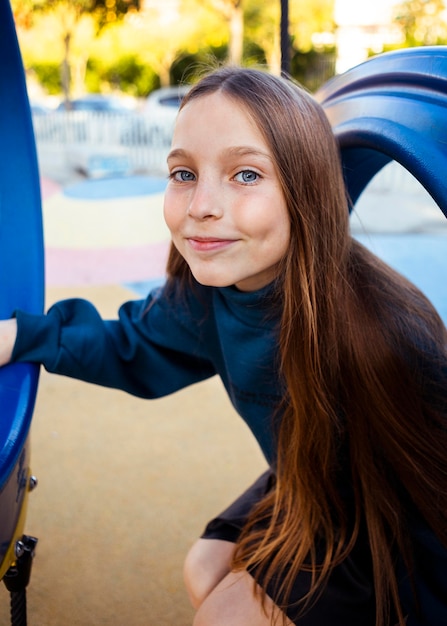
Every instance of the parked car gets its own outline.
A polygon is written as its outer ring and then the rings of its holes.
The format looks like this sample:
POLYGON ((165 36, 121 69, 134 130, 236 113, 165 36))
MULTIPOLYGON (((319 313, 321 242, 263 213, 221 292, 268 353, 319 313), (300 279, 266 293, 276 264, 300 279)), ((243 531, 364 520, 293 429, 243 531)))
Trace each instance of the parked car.
POLYGON ((99 177, 126 174, 131 171, 131 164, 126 149, 120 143, 121 130, 125 120, 133 115, 134 106, 124 99, 113 95, 90 94, 68 101, 61 102, 52 116, 45 136, 47 141, 58 142, 63 145, 67 146, 67 163, 72 169, 90 177, 99 177))
POLYGON ((189 86, 177 86, 157 89, 150 94, 141 108, 128 122, 123 129, 121 136, 121 143, 124 145, 136 145, 169 146, 171 141, 173 128, 176 116, 181 102, 184 96, 189 90, 189 86))
POLYGON ((145 104, 143 106, 143 111, 148 112, 163 112, 163 114, 168 111, 177 111, 184 96, 188 92, 190 88, 189 86, 174 86, 172 87, 167 87, 158 89, 150 93, 146 100, 145 104))
POLYGON ((123 99, 112 95, 91 94, 71 100, 62 101, 56 109, 60 111, 84 111, 118 113, 126 114, 132 111, 132 107, 123 99))
POLYGON ((134 108, 126 101, 118 97, 98 94, 93 94, 67 101, 61 102, 51 114, 45 123, 40 124, 39 131, 39 138, 49 141, 65 143, 102 142, 110 135, 110 139, 119 142, 121 125, 126 117, 132 115, 134 108))

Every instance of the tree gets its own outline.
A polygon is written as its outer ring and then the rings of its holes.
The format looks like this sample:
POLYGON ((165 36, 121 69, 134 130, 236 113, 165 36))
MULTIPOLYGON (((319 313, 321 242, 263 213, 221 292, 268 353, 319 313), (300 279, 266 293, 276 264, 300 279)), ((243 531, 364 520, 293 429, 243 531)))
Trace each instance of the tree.
POLYGON ((171 0, 170 2, 161 0, 146 2, 140 13, 127 16, 123 23, 105 28, 96 45, 98 52, 100 46, 103 54, 106 48, 120 51, 120 54, 138 58, 140 62, 152 68, 158 74, 162 87, 170 84, 172 64, 186 54, 194 54, 201 50, 221 45, 224 38, 224 31, 221 18, 207 4, 197 0, 171 0))
POLYGON ((139 11, 141 7, 141 0, 90 0, 91 6, 90 11, 94 13, 98 19, 98 23, 102 26, 109 23, 121 20, 126 14, 139 11))
POLYGON ((264 51, 266 62, 273 74, 279 75, 281 71, 280 27, 280 4, 279 0, 266 4, 262 4, 255 0, 247 0, 245 12, 245 25, 246 41, 250 41, 254 42, 264 51))
POLYGON ((405 45, 408 47, 445 44, 447 41, 447 13, 444 0, 409 0, 395 7, 394 12, 394 22, 401 28, 405 41, 405 45))
MULTIPOLYGON (((267 3, 261 3, 257 0, 245 0, 245 24, 246 38, 257 43, 264 50, 267 63, 273 73, 279 74, 281 69, 280 25, 281 5, 279 0, 267 3)), ((312 37, 314 33, 325 32, 333 32, 334 28, 333 14, 334 0, 314 0, 310 2, 306 0, 295 0, 289 3, 289 31, 293 48, 301 52, 308 52, 313 48, 312 37)))
POLYGON ((228 62, 233 65, 241 65, 242 61, 243 51, 244 21, 243 4, 242 0, 210 0, 211 6, 225 18, 229 26, 229 47, 228 62))
POLYGON ((335 27, 334 20, 334 10, 335 0, 314 0, 310 2, 307 0, 296 0, 290 4, 290 30, 294 43, 294 47, 302 52, 308 52, 313 46, 313 37, 315 33, 334 32, 335 27))
POLYGON ((69 1, 65 0, 11 0, 11 4, 16 24, 21 27, 30 27, 33 21, 33 17, 39 12, 51 12, 58 5, 68 5, 75 9, 78 13, 90 13, 96 18, 100 26, 120 19, 129 12, 138 11, 140 7, 140 0, 73 0, 69 1))
POLYGON ((62 54, 60 61, 62 90, 66 101, 70 99, 72 83, 74 77, 75 91, 79 91, 83 82, 88 55, 88 43, 92 41, 99 30, 107 24, 117 21, 129 12, 138 10, 140 0, 11 0, 14 17, 18 29, 29 29, 43 21, 51 24, 49 31, 57 42, 63 46, 58 46, 62 54), (73 55, 73 47, 77 49, 73 55), (80 40, 80 45, 75 45, 80 40))
MULTIPOLYGON (((127 87, 132 89, 132 77, 141 76, 141 81, 133 91, 140 96, 156 84, 168 85, 173 77, 173 65, 185 80, 201 70, 192 64, 212 64, 214 53, 222 60, 228 48, 227 62, 237 65, 244 63, 267 63, 274 74, 281 71, 280 25, 281 0, 262 2, 258 0, 141 0, 141 9, 137 11, 139 0, 31 0, 12 0, 25 66, 38 68, 40 72, 51 70, 54 85, 55 68, 61 67, 64 97, 68 100, 70 95, 85 91, 85 79, 87 66, 89 84, 96 90, 101 88, 101 79, 109 84, 111 75, 113 84, 120 84, 117 74, 124 66, 128 71, 127 87)), ((295 0, 290 2, 289 17, 292 54, 312 51, 312 34, 333 29, 332 12, 334 0, 295 0)))

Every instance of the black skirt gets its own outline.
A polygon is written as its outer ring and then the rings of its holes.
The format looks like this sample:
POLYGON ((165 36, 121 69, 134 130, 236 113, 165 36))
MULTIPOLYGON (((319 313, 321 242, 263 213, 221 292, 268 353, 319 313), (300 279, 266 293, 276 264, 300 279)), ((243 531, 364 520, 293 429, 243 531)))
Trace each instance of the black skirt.
MULTIPOLYGON (((311 583, 311 573, 303 571, 299 573, 294 583, 285 613, 292 622, 300 626, 374 626, 376 614, 370 550, 365 531, 360 535, 355 546, 346 559, 333 569, 327 583, 315 602, 302 614, 302 607, 299 603, 309 590, 311 583)), ((275 488, 275 477, 271 471, 267 471, 261 477, 227 508, 215 518, 208 523, 202 535, 203 539, 219 539, 236 543, 247 518, 254 505, 270 490, 275 488)), ((275 590, 278 586, 278 579, 263 585, 261 576, 259 583, 276 604, 282 604, 276 598, 275 590)), ((394 616, 390 619, 390 624, 395 624, 394 616)))

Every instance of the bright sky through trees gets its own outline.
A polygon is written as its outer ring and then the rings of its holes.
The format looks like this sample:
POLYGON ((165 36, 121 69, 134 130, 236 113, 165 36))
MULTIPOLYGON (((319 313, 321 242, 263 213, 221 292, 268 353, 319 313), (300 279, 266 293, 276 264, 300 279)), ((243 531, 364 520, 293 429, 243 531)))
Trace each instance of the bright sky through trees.
POLYGON ((360 0, 336 0, 335 5, 335 23, 344 25, 353 24, 357 25, 378 24, 389 23, 391 20, 393 6, 399 3, 395 0, 374 0, 371 2, 364 2, 360 0))

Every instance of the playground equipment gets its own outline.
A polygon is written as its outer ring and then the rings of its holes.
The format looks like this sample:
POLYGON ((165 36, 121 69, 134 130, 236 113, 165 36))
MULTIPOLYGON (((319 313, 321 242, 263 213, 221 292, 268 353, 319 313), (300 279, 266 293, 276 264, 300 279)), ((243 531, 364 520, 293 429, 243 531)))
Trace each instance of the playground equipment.
MULTIPOLYGON (((418 179, 447 217, 447 178, 445 174, 447 162, 447 47, 440 46, 398 51, 376 57, 328 82, 316 95, 325 109, 340 145, 348 190, 354 205, 374 176, 391 160, 397 161, 418 179)), ((38 313, 44 309, 44 272, 41 204, 36 150, 22 64, 9 1, 0 0, 0 51, 2 62, 0 86, 0 270, 2 278, 0 304, 0 316, 9 317, 14 309, 19 308, 38 313)), ((11 618, 13 626, 24 626, 26 622, 26 589, 37 539, 24 534, 28 495, 37 482, 31 473, 29 433, 38 382, 39 368, 30 364, 16 364, 0 369, 0 575, 11 594, 11 618)))
POLYGON ((328 82, 317 92, 316 97, 325 109, 341 148, 345 177, 349 194, 354 205, 373 177, 388 163, 394 160, 400 164, 417 179, 447 216, 447 179, 445 175, 447 160, 446 144, 447 130, 447 46, 428 47, 404 49, 376 56, 328 82))
MULTIPOLYGON (((24 308, 31 312, 42 312, 44 296, 43 240, 39 180, 35 146, 24 74, 9 1, 0 0, 0 56, 2 60, 0 79, 0 261, 1 284, 0 313, 2 318, 9 317, 15 308, 24 308)), ((30 364, 18 364, 5 367, 0 372, 0 575, 11 595, 11 621, 14 626, 26 625, 26 588, 29 580, 32 560, 37 539, 23 534, 28 496, 37 483, 30 470, 29 427, 33 411, 38 381, 38 367, 30 364)))

